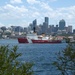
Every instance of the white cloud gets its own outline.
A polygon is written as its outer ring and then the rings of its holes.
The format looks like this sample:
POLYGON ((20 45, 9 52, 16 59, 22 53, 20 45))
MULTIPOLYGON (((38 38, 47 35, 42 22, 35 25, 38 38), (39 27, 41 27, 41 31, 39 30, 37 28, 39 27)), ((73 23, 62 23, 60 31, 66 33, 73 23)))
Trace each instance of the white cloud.
POLYGON ((75 7, 75 6, 70 6, 72 7, 58 8, 60 9, 53 10, 53 12, 51 16, 50 15, 51 19, 53 19, 55 21, 60 21, 58 20, 64 19, 66 22, 68 26, 70 24, 73 25, 75 28, 74 24, 75 26, 75 20, 74 22, 75 18, 75 9, 74 11, 75 7), (54 17, 53 15, 54 13, 54 17), (53 17, 52 18, 52 16, 53 16, 53 17))
POLYGON ((19 6, 21 7, 10 5, 12 4, 8 4, 2 7, 4 12, 0 14, 2 16, 6 16, 2 18, 11 19, 15 19, 22 18, 23 14, 27 14, 25 13, 29 11, 28 10, 25 6, 19 6))
POLYGON ((53 11, 53 9, 46 3, 42 2, 41 4, 40 2, 41 9, 45 10, 46 11, 53 11))
POLYGON ((52 2, 56 1, 58 0, 48 0, 52 2))
MULTIPOLYGON (((11 4, 7 4, 4 6, 0 7, 0 15, 1 21, 2 19, 6 21, 10 20, 14 20, 14 25, 16 21, 19 20, 20 22, 20 26, 21 24, 22 23, 23 23, 22 25, 24 25, 25 22, 26 25, 27 24, 30 22, 31 22, 35 19, 41 20, 42 19, 43 16, 43 20, 45 16, 48 16, 50 19, 50 24, 53 19, 53 22, 59 21, 61 19, 65 19, 66 23, 67 21, 69 25, 70 22, 70 24, 74 24, 75 23, 74 19, 75 21, 75 6, 61 8, 53 9, 49 4, 44 2, 41 0, 27 0, 27 1, 29 4, 29 6, 21 5, 19 6, 15 5, 15 6, 11 4), (21 21, 24 20, 26 21, 24 22, 23 22, 21 21)), ((20 3, 23 1, 19 0, 11 0, 14 1, 16 3, 20 3)), ((41 25, 42 23, 40 20, 41 25)), ((48 0, 51 1, 52 1, 52 0, 48 0)), ((53 0, 54 1, 56 0, 53 0)))
POLYGON ((10 0, 10 3, 22 3, 22 0, 10 0))
POLYGON ((56 10, 58 15, 59 14, 61 13, 61 15, 59 15, 65 18, 63 19, 67 18, 66 19, 70 20, 75 18, 75 6, 71 6, 71 7, 64 8, 60 8, 56 10))
POLYGON ((28 3, 31 4, 39 3, 41 1, 33 0, 27 0, 28 3))
POLYGON ((34 18, 39 18, 37 17, 41 16, 39 12, 34 12, 34 14, 32 14, 33 19, 34 18))

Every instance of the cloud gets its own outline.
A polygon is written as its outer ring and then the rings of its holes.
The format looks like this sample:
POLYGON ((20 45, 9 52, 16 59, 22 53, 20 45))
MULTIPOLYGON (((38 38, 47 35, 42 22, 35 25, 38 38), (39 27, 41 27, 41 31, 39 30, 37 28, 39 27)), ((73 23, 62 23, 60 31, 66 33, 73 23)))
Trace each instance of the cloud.
MULTIPOLYGON (((51 7, 48 3, 44 2, 41 0, 27 0, 28 4, 29 3, 27 7, 25 3, 25 5, 21 4, 23 5, 19 5, 7 4, 5 5, 0 7, 0 18, 1 16, 0 20, 1 22, 1 20, 6 21, 12 20, 12 24, 13 22, 14 26, 17 21, 17 24, 24 25, 24 23, 27 24, 30 22, 31 22, 35 19, 37 19, 39 24, 40 21, 41 25, 43 21, 40 20, 42 19, 43 20, 45 16, 48 16, 50 19, 50 24, 52 20, 53 24, 57 22, 62 19, 65 19, 66 22, 68 22, 68 24, 74 24, 75 23, 74 19, 75 21, 75 6, 66 7, 62 8, 57 8, 55 9, 51 7)), ((20 3, 23 1, 19 0, 12 0, 16 3, 20 3)), ((52 1, 52 0, 48 0, 51 1, 52 1)), ((56 0, 53 0, 54 1, 56 0)))
POLYGON ((75 12, 74 8, 75 10, 75 6, 70 6, 72 7, 61 8, 57 9, 55 13, 60 14, 62 14, 58 16, 61 16, 66 19, 69 20, 74 19, 75 17, 75 12))
POLYGON ((58 1, 56 0, 50 0, 48 1, 53 2, 58 1))
POLYGON ((3 7, 5 11, 7 11, 12 12, 10 11, 15 12, 25 12, 29 10, 25 8, 27 7, 23 6, 18 7, 20 6, 14 6, 10 4, 8 4, 3 7))
POLYGON ((72 7, 67 7, 55 9, 55 11, 53 8, 53 11, 49 13, 49 12, 45 14, 47 15, 51 18, 49 19, 53 21, 53 23, 59 23, 59 20, 64 19, 66 21, 66 25, 73 25, 75 28, 74 24, 75 26, 75 20, 74 22, 75 18, 75 9, 74 11, 75 7, 75 6, 70 6, 72 7))
POLYGON ((14 6, 10 4, 8 4, 2 7, 3 11, 0 15, 5 19, 18 19, 19 17, 19 19, 24 15, 22 14, 27 14, 25 13, 29 11, 28 10, 25 6, 19 6, 21 7, 17 6, 14 6))
POLYGON ((34 12, 34 14, 32 14, 33 19, 34 18, 39 18, 37 17, 41 16, 39 12, 34 12))
POLYGON ((28 0, 26 1, 30 4, 35 4, 40 2, 41 1, 33 0, 28 0))
POLYGON ((40 2, 41 9, 45 10, 45 11, 49 10, 47 11, 53 11, 53 9, 46 3, 42 2, 41 4, 40 2))
POLYGON ((22 0, 10 0, 10 3, 14 4, 15 3, 22 3, 22 0))

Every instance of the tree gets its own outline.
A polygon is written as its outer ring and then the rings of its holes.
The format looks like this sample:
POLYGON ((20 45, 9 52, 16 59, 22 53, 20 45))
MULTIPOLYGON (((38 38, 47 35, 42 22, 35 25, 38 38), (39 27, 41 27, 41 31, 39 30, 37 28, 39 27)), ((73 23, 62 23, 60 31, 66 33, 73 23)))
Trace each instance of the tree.
POLYGON ((3 25, 1 28, 3 31, 3 33, 6 29, 5 25, 4 27, 3 25))
POLYGON ((53 62, 53 64, 57 69, 58 70, 62 73, 59 75, 75 75, 75 44, 73 43, 69 43, 71 44, 67 44, 69 45, 62 51, 58 53, 57 54, 56 61, 53 62))
POLYGON ((67 42, 65 43, 70 43, 70 38, 67 37, 63 39, 67 42))
POLYGON ((20 62, 17 58, 22 55, 20 54, 22 53, 17 53, 17 46, 13 46, 15 47, 9 49, 9 47, 7 46, 0 46, 0 75, 32 75, 33 73, 32 68, 33 64, 29 63, 24 63, 20 62))

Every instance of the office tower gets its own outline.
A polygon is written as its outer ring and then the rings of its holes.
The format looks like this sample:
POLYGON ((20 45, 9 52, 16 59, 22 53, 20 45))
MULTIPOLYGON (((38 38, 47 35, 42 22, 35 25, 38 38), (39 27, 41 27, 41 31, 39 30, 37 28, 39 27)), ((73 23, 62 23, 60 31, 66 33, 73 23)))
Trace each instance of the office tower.
POLYGON ((27 33, 28 31, 27 27, 24 27, 24 32, 27 33))
POLYGON ((66 23, 65 20, 64 21, 63 19, 59 21, 59 30, 64 30, 65 28, 66 23))
POLYGON ((23 32, 23 28, 19 26, 18 25, 15 29, 15 32, 23 32))
POLYGON ((53 32, 57 33, 58 29, 58 25, 57 25, 52 29, 54 29, 53 32))
POLYGON ((52 32, 54 32, 54 25, 52 25, 51 28, 52 32))
POLYGON ((33 29, 33 24, 31 22, 29 25, 31 29, 32 31, 33 29))
POLYGON ((45 18, 46 27, 48 28, 49 23, 49 19, 50 18, 46 17, 45 18))
POLYGON ((36 32, 37 22, 36 18, 33 22, 33 31, 36 32))
POLYGON ((75 34, 75 29, 73 29, 73 33, 75 34))
POLYGON ((46 22, 43 22, 42 33, 46 33, 47 31, 46 22))
POLYGON ((55 26, 58 28, 58 25, 55 26))
POLYGON ((67 32, 70 33, 72 33, 72 26, 68 26, 67 32))
POLYGON ((50 18, 46 17, 44 19, 42 31, 43 33, 47 33, 49 23, 49 19, 50 18))
POLYGON ((49 23, 49 18, 47 17, 45 17, 45 21, 48 25, 49 23))

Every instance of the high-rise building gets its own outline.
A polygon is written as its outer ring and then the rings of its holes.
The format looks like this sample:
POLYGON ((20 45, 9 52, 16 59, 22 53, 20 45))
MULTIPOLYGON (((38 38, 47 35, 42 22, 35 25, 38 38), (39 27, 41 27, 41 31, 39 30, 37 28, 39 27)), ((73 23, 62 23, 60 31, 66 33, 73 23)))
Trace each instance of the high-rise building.
POLYGON ((27 33, 28 31, 27 27, 24 27, 24 32, 27 33))
POLYGON ((57 25, 53 28, 53 32, 57 33, 58 29, 58 25, 57 25))
POLYGON ((70 33, 72 33, 72 26, 68 26, 67 32, 70 33))
POLYGON ((73 29, 73 33, 75 34, 75 29, 73 29))
POLYGON ((43 33, 47 33, 49 23, 49 19, 50 18, 46 17, 44 19, 42 31, 43 33))
POLYGON ((45 21, 48 25, 49 23, 49 18, 47 17, 45 17, 45 21))
POLYGON ((37 25, 37 20, 35 19, 33 22, 33 29, 35 33, 37 25))
POLYGON ((16 26, 15 28, 15 32, 23 32, 23 27, 19 26, 16 26))
POLYGON ((37 23, 37 22, 36 18, 33 22, 33 26, 36 27, 37 23))
POLYGON ((47 33, 47 23, 45 22, 43 22, 42 33, 47 33))
POLYGON ((65 20, 64 21, 63 19, 59 21, 59 30, 64 30, 65 28, 66 23, 65 20))
POLYGON ((31 22, 29 25, 31 29, 32 31, 33 29, 33 24, 31 22))
POLYGON ((47 30, 48 28, 49 22, 49 18, 47 17, 45 17, 45 22, 47 30))

